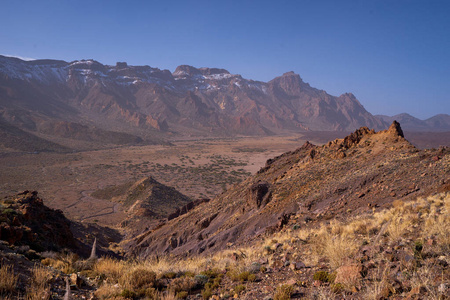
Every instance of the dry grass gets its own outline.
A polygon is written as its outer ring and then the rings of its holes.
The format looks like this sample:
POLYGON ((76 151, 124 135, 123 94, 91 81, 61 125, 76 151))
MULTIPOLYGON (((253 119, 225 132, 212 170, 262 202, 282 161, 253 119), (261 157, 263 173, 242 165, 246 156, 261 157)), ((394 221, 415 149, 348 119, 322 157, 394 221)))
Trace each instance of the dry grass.
POLYGON ((101 300, 106 299, 114 299, 118 300, 120 299, 124 299, 123 297, 119 296, 121 291, 122 291, 120 287, 118 285, 110 283, 106 283, 102 285, 101 285, 94 293, 97 298, 101 300))
POLYGON ((332 268, 337 268, 345 263, 356 251, 359 245, 356 239, 355 234, 352 230, 349 230, 348 226, 337 222, 333 222, 327 226, 322 226, 318 229, 309 231, 309 240, 308 245, 310 249, 310 254, 309 261, 316 263, 322 257, 326 257, 329 261, 332 268))
POLYGON ((75 272, 76 270, 75 266, 79 259, 79 255, 72 253, 60 253, 62 254, 57 254, 43 259, 41 262, 43 265, 50 266, 63 272, 67 274, 70 274, 75 272))
POLYGON ((52 279, 52 273, 48 268, 41 266, 37 266, 33 269, 32 276, 32 282, 33 286, 37 287, 42 288, 48 287, 52 279))
POLYGON ((446 253, 450 253, 450 194, 444 195, 437 195, 426 200, 430 202, 430 211, 426 217, 424 224, 422 233, 424 237, 430 237, 432 236, 436 238, 438 244, 443 246, 442 251, 446 253))
POLYGON ((99 275, 104 275, 108 280, 108 282, 113 283, 117 283, 123 274, 126 267, 127 262, 114 259, 110 258, 102 258, 104 259, 99 259, 93 268, 93 271, 99 275))
POLYGON ((14 274, 14 271, 12 267, 7 265, 4 265, 0 267, 0 294, 2 295, 9 294, 14 292, 16 288, 18 277, 18 276, 14 274))
POLYGON ((412 288, 420 291, 421 288, 425 288, 428 294, 429 299, 436 300, 444 299, 442 293, 439 289, 439 282, 442 282, 443 278, 439 278, 444 274, 438 274, 433 270, 433 266, 429 264, 425 264, 425 265, 418 269, 414 273, 412 277, 411 284, 412 282, 412 288))
POLYGON ((27 291, 26 300, 41 300, 50 299, 50 283, 52 279, 52 275, 51 271, 47 268, 42 266, 36 266, 33 270, 31 284, 27 291))
POLYGON ((155 285, 156 281, 156 273, 147 269, 143 267, 135 267, 125 273, 119 279, 119 285, 125 289, 134 290, 132 291, 139 290, 143 290, 151 288, 155 285))

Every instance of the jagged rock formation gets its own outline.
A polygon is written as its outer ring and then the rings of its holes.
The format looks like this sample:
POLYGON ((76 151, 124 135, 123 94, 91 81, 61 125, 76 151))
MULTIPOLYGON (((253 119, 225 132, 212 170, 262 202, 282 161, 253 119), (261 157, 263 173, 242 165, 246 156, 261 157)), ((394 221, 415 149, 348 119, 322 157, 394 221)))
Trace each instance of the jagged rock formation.
POLYGON ((112 66, 104 65, 94 60, 85 60, 69 62, 50 60, 22 61, 18 59, 0 56, 0 120, 41 136, 67 137, 89 141, 100 139, 110 143, 123 144, 140 142, 139 137, 145 140, 174 134, 189 135, 263 135, 291 131, 320 130, 351 130, 363 126, 380 129, 387 125, 367 112, 355 97, 349 93, 336 97, 311 87, 293 72, 289 72, 266 83, 245 79, 238 75, 234 75, 223 69, 209 68, 196 68, 184 65, 177 68, 173 73, 148 66, 130 66, 122 62, 112 66))
POLYGON ((364 126, 345 138, 332 141, 322 146, 315 146, 308 142, 296 150, 268 160, 266 165, 254 176, 235 186, 209 202, 195 208, 187 213, 157 227, 145 231, 127 245, 128 254, 147 257, 160 253, 170 253, 176 255, 191 255, 201 253, 209 253, 233 245, 245 244, 250 240, 278 230, 287 224, 290 218, 303 219, 313 223, 333 218, 341 219, 349 215, 389 205, 395 198, 405 200, 448 190, 450 186, 450 149, 446 147, 438 149, 420 151, 404 139, 401 127, 396 121, 388 129, 376 132, 364 126))

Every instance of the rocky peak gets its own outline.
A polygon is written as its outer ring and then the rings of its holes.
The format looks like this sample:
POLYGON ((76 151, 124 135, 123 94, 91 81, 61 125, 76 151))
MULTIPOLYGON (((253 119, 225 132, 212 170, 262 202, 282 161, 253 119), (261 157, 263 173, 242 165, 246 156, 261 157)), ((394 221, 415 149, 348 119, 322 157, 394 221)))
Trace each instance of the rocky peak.
POLYGON ((202 75, 202 72, 198 69, 192 66, 186 65, 181 65, 179 66, 178 66, 173 74, 174 77, 182 77, 189 76, 202 75))
POLYGON ((302 90, 305 86, 306 85, 303 81, 300 76, 292 71, 285 73, 281 76, 277 77, 268 83, 273 87, 274 90, 281 90, 285 93, 290 96, 297 95, 299 95, 302 90))
POLYGON ((106 67, 102 64, 94 60, 90 59, 88 60, 86 60, 74 61, 70 63, 70 67, 71 69, 84 70, 88 70, 104 72, 106 71, 106 67))
POLYGON ((353 93, 345 93, 341 95, 340 94, 340 98, 348 98, 352 100, 356 100, 357 99, 354 95, 353 93))
POLYGON ((207 76, 225 74, 230 74, 228 70, 217 68, 208 68, 204 67, 200 68, 196 68, 192 66, 186 65, 181 65, 179 66, 178 66, 173 74, 173 76, 178 77, 195 76, 204 75, 202 76, 207 76))
POLYGON ((217 68, 200 68, 199 71, 204 75, 209 75, 226 74, 230 74, 228 70, 217 68))
POLYGON ((393 122, 388 129, 387 132, 395 136, 405 137, 404 136, 404 135, 401 127, 399 123, 395 120, 393 122))
POLYGON ((116 64, 116 68, 119 69, 127 68, 128 66, 126 62, 117 62, 116 64))
POLYGON ((348 149, 357 144, 358 144, 361 139, 365 136, 375 134, 375 130, 371 129, 367 127, 362 127, 357 130, 346 137, 344 139, 341 145, 341 148, 348 149))
POLYGON ((316 147, 316 146, 308 141, 306 141, 301 147, 301 149, 311 149, 316 147))

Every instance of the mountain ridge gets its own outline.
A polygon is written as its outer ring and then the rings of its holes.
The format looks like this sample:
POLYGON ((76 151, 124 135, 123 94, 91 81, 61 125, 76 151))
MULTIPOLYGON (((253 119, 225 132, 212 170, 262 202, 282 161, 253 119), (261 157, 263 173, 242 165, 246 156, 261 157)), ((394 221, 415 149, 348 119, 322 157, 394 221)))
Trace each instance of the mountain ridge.
POLYGON ((403 128, 408 131, 412 131, 423 132, 425 131, 438 132, 450 131, 450 114, 438 114, 429 118, 422 120, 411 115, 406 113, 403 113, 392 116, 380 115, 376 115, 374 116, 386 122, 391 122, 395 120, 401 123, 403 128))
POLYGON ((0 56, 0 116, 14 125, 24 127, 19 121, 20 115, 32 113, 31 130, 39 130, 35 124, 44 121, 63 121, 136 135, 142 138, 166 135, 226 136, 233 135, 261 135, 274 134, 290 131, 329 130, 353 130, 363 125, 379 129, 387 126, 384 122, 372 116, 350 92, 337 97, 315 88, 304 82, 298 74, 288 72, 268 82, 254 81, 218 68, 197 68, 185 65, 179 66, 173 73, 148 66, 130 66, 124 62, 119 62, 114 66, 104 65, 94 60, 84 60, 69 62, 53 60, 23 61, 19 59, 0 56))

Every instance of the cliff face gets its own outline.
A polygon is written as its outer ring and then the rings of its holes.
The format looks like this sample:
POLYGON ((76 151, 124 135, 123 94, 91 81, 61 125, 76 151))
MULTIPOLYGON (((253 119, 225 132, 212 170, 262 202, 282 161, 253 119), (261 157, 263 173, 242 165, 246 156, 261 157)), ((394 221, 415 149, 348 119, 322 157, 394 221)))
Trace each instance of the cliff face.
POLYGON ((268 160, 265 166, 254 176, 239 184, 207 203, 202 204, 185 214, 144 232, 128 244, 128 253, 132 256, 148 257, 160 253, 171 253, 175 255, 184 255, 213 252, 231 245, 242 245, 251 240, 279 230, 291 219, 319 222, 332 218, 342 219, 351 214, 357 214, 379 207, 387 206, 398 198, 403 200, 431 194, 450 189, 450 148, 419 151, 404 138, 399 124, 395 122, 387 130, 377 132, 366 127, 361 128, 345 138, 332 141, 322 146, 316 146, 308 142, 296 150, 268 160))

